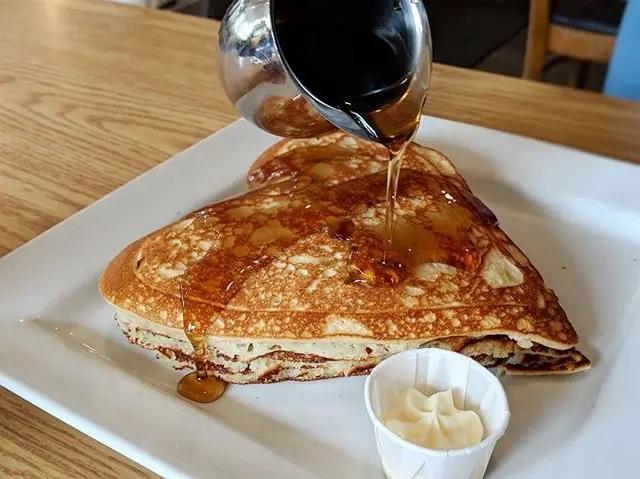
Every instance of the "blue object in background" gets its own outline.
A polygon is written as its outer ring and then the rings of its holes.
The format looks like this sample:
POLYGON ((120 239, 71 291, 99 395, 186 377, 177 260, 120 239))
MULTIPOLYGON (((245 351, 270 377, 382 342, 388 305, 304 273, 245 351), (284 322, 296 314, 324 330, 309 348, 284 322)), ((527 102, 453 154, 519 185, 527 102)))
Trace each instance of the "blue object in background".
POLYGON ((640 0, 628 0, 617 38, 604 87, 604 92, 608 95, 640 101, 640 0))

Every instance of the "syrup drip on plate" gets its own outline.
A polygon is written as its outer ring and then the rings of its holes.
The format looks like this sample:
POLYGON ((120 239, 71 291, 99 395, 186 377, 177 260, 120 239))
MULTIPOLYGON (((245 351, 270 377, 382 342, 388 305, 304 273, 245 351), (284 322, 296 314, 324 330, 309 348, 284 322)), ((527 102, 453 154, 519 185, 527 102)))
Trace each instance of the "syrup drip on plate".
POLYGON ((183 328, 187 337, 193 348, 193 355, 196 371, 191 372, 182 377, 177 386, 177 391, 181 396, 199 403, 209 403, 218 399, 224 392, 226 388, 226 382, 210 374, 207 367, 208 357, 208 353, 206 349, 206 331, 195 317, 193 308, 186 307, 190 300, 185 300, 185 296, 182 282, 179 287, 182 306, 183 322, 183 328))
POLYGON ((224 392, 226 388, 226 383, 222 380, 214 376, 208 375, 205 369, 204 376, 198 370, 187 374, 180 379, 177 388, 177 392, 182 396, 193 401, 201 403, 209 403, 218 399, 224 392))

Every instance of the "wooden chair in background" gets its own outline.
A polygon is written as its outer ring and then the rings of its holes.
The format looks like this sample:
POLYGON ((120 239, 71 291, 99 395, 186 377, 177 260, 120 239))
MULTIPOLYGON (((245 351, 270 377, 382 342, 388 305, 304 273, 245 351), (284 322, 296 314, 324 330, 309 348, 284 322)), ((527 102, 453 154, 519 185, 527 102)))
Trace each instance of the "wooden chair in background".
POLYGON ((608 63, 614 47, 618 25, 625 5, 624 1, 616 0, 530 0, 529 23, 523 77, 534 80, 541 80, 545 69, 547 53, 556 53, 560 58, 567 57, 573 59, 574 69, 568 84, 578 87, 584 87, 589 63, 608 63))

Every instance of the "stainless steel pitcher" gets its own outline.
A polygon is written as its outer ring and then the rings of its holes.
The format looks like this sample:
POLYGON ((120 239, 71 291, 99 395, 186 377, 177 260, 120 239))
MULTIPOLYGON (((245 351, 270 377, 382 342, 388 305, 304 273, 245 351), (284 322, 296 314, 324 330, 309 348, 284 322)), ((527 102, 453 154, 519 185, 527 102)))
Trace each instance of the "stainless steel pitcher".
MULTIPOLYGON (((301 83, 284 58, 277 40, 277 31, 274 32, 273 4, 279 0, 237 0, 229 8, 222 22, 219 35, 220 63, 220 73, 224 89, 235 106, 246 119, 268 132, 285 137, 300 138, 317 136, 336 127, 366 139, 372 139, 371 132, 353 116, 317 97, 301 83)), ((431 66, 431 37, 425 8, 421 0, 388 0, 391 8, 400 9, 406 33, 412 45, 410 80, 406 92, 393 103, 376 112, 378 116, 394 116, 399 111, 421 110, 428 89, 431 66)), ((339 7, 333 14, 340 15, 339 7)), ((312 2, 325 0, 298 0, 312 2)))

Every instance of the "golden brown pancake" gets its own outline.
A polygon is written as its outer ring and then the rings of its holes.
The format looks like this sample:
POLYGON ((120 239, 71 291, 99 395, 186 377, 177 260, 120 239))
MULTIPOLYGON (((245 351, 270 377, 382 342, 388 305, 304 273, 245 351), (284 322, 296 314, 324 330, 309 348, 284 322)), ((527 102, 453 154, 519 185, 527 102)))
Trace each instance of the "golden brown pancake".
POLYGON ((251 192, 201 209, 131 244, 110 263, 100 281, 101 293, 117 309, 116 321, 132 342, 153 350, 179 368, 193 366, 193 350, 182 328, 205 334, 209 371, 229 382, 242 383, 316 379, 366 373, 382 359, 402 350, 423 347, 440 347, 458 351, 506 374, 565 374, 590 368, 589 360, 574 348, 578 337, 556 297, 526 257, 498 226, 494 214, 474 195, 448 159, 440 153, 413 143, 408 147, 399 185, 393 246, 383 263, 382 226, 384 222, 387 151, 378 145, 337 132, 319 138, 281 141, 267 150, 249 171, 248 180, 251 192))

